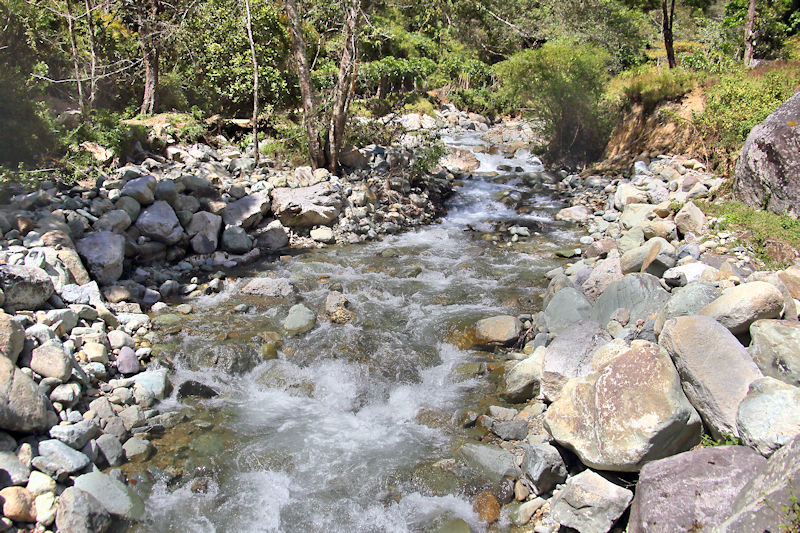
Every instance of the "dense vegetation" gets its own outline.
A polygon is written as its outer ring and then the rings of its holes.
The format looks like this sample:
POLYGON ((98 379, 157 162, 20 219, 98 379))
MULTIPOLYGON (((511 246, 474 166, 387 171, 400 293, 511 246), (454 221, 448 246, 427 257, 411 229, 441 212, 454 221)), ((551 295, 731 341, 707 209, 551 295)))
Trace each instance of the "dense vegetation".
MULTIPOLYGON (((428 111, 443 101, 486 115, 531 115, 539 119, 550 143, 545 148, 549 157, 586 161, 599 157, 619 112, 635 102, 649 106, 681 96, 700 83, 707 87, 709 108, 695 123, 709 152, 724 160, 737 150, 750 127, 765 116, 800 84, 800 69, 789 62, 749 71, 742 64, 748 0, 686 0, 677 2, 671 22, 678 68, 666 69, 662 13, 668 1, 636 0, 493 1, 455 0, 432 2, 359 2, 360 19, 353 73, 351 111, 375 117, 391 112, 428 111)), ((10 169, 42 165, 77 170, 91 161, 79 144, 91 140, 120 153, 130 141, 130 132, 119 120, 153 112, 183 112, 184 134, 204 131, 203 121, 216 114, 226 117, 248 117, 253 109, 253 71, 242 0, 83 0, 5 0, 0 6, 3 31, 0 37, 0 93, 0 164, 10 169)), ((302 36, 313 88, 320 101, 314 116, 301 112, 303 97, 284 0, 252 0, 250 6, 259 76, 260 130, 270 138, 260 149, 270 155, 307 150, 302 120, 318 120, 318 113, 329 113, 343 52, 346 2, 295 1, 302 13, 302 36)), ((755 0, 753 28, 755 59, 797 61, 800 0, 755 0)), ((360 124, 347 128, 348 141, 387 138, 387 133, 360 124)), ((241 130, 243 148, 251 141, 241 130)))

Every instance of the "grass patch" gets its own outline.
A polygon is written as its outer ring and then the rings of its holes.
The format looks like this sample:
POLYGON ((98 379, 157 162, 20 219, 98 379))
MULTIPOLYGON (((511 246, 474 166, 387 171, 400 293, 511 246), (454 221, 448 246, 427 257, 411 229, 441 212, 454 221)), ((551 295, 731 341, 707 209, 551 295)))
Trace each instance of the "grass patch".
POLYGON ((721 219, 719 223, 719 229, 733 231, 740 233, 739 237, 743 245, 751 247, 757 257, 769 267, 780 268, 789 266, 773 257, 769 250, 769 243, 778 241, 787 244, 796 250, 800 250, 800 221, 787 216, 778 215, 765 211, 758 211, 740 202, 729 202, 719 203, 697 202, 698 207, 708 215, 721 219))
MULTIPOLYGON (((697 86, 701 75, 697 73, 682 69, 654 68, 653 67, 637 72, 631 72, 621 76, 611 84, 612 91, 618 93, 624 106, 629 107, 634 104, 640 104, 649 112, 663 102, 678 100, 697 86)), ((614 95, 609 95, 613 99, 614 95)))

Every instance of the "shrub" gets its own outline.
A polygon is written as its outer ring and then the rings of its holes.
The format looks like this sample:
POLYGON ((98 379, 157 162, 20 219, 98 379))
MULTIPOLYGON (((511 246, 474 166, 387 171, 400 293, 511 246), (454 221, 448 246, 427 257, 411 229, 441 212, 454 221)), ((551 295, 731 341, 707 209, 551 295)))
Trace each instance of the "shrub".
POLYGON ((532 114, 543 121, 545 135, 549 135, 548 155, 554 158, 569 156, 585 161, 592 160, 602 153, 611 129, 602 97, 605 84, 609 77, 606 66, 610 56, 602 49, 569 41, 546 42, 541 48, 519 52, 507 60, 496 65, 496 71, 500 84, 498 95, 499 103, 507 109, 519 109, 532 114))
POLYGON ((670 69, 663 68, 647 70, 626 80, 622 90, 625 104, 642 104, 647 112, 652 111, 659 103, 675 100, 683 96, 697 85, 697 77, 691 73, 682 69, 670 69))
POLYGON ((36 104, 30 97, 23 78, 18 71, 6 65, 1 65, 6 67, 0 79, 0 136, 0 164, 15 167, 21 163, 30 163, 38 161, 53 151, 57 145, 53 128, 43 107, 36 104))

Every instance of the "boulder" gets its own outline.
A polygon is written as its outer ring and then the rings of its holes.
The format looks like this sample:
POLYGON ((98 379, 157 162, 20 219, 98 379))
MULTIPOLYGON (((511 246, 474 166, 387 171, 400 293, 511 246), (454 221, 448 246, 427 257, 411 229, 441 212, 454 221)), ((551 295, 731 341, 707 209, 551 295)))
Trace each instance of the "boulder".
POLYGON ((24 346, 25 340, 25 331, 18 321, 14 320, 13 316, 0 311, 0 354, 10 360, 12 364, 16 362, 24 346))
POLYGON ((21 310, 36 310, 43 306, 54 292, 53 282, 45 270, 33 266, 13 265, 0 265, 0 288, 3 292, 5 299, 3 307, 10 312, 15 312, 21 310))
POLYGON ((752 323, 750 327, 751 344, 748 349, 753 359, 764 375, 772 377, 794 386, 800 386, 800 322, 795 321, 771 320, 759 320, 752 323))
POLYGON ((320 226, 322 227, 315 228, 310 231, 310 236, 314 241, 324 243, 330 244, 335 242, 335 236, 332 229, 326 226, 320 226))
POLYGON ((302 304, 296 304, 290 308, 288 313, 282 324, 287 333, 291 336, 299 335, 313 329, 316 322, 316 314, 302 304))
POLYGON ((95 471, 75 478, 74 486, 94 497, 105 509, 110 514, 128 520, 141 520, 145 514, 144 502, 130 487, 106 474, 95 471))
POLYGON ((506 345, 515 341, 521 333, 522 327, 522 323, 515 317, 507 315, 501 315, 480 320, 475 325, 475 336, 478 344, 490 346, 495 345, 506 345))
POLYGON ((777 273, 777 275, 784 284, 792 297, 796 300, 800 300, 800 266, 794 266, 777 273))
POLYGON ((273 251, 285 248, 289 245, 289 236, 287 230, 279 220, 273 220, 264 228, 259 231, 257 238, 257 244, 260 248, 273 251))
POLYGON ((123 187, 120 192, 122 196, 129 196, 136 200, 140 205, 148 205, 154 202, 154 193, 156 185, 156 179, 152 176, 142 176, 128 181, 123 187))
POLYGON ((647 272, 657 276, 662 276, 667 270, 675 265, 675 256, 676 252, 675 248, 664 239, 658 237, 654 237, 643 244, 627 251, 623 254, 620 260, 623 273, 647 272))
POLYGON ((699 442, 702 426, 701 419, 682 391, 679 377, 667 354, 660 347, 646 341, 634 341, 629 349, 602 365, 593 373, 569 380, 564 386, 559 397, 546 412, 544 427, 558 443, 575 452, 584 464, 596 469, 618 471, 638 471, 645 463, 687 450, 699 442))
POLYGON ((752 129, 745 142, 735 170, 734 192, 737 197, 754 208, 766 209, 777 214, 787 214, 795 218, 800 217, 800 182, 796 179, 800 174, 800 138, 798 138, 796 125, 800 122, 800 94, 795 94, 779 107, 762 123, 752 129))
POLYGON ((249 279, 240 290, 241 295, 256 296, 267 299, 285 301, 294 301, 296 297, 296 289, 290 280, 286 278, 261 277, 249 279))
POLYGON ((75 487, 67 487, 58 499, 58 509, 55 522, 59 532, 66 533, 104 533, 109 529, 112 523, 111 517, 100 502, 91 495, 75 487))
POLYGON ((8 359, 0 356, 0 428, 4 430, 26 432, 39 432, 48 430, 56 421, 55 413, 50 410, 50 404, 31 377, 19 369, 8 359))
POLYGON ((540 350, 524 360, 518 362, 504 374, 501 392, 502 397, 512 403, 521 403, 535 397, 539 394, 542 368, 542 357, 543 352, 540 350))
POLYGON ((182 227, 172 207, 166 201, 156 201, 150 206, 142 210, 135 224, 135 225, 143 235, 159 242, 169 245, 174 245, 178 243, 184 235, 182 227))
POLYGON ((342 204, 340 186, 333 182, 325 182, 309 187, 293 188, 277 188, 272 191, 272 211, 283 225, 291 227, 304 227, 320 225, 330 225, 338 218, 342 204))
POLYGON ((264 215, 269 211, 270 204, 268 195, 261 193, 255 193, 243 197, 226 205, 222 214, 222 220, 226 226, 237 226, 246 229, 255 226, 262 220, 264 215))
POLYGON ((722 291, 711 283, 693 282, 681 287, 677 288, 673 290, 669 299, 661 310, 657 314, 654 326, 655 333, 660 334, 666 321, 672 318, 683 316, 695 315, 703 308, 718 297, 722 291))
POLYGON ((592 217, 592 212, 588 207, 581 205, 571 207, 562 209, 553 217, 558 221, 562 221, 580 223, 588 222, 592 217))
POLYGON ((592 305, 581 292, 572 287, 565 287, 555 294, 546 307, 542 316, 544 323, 551 334, 557 335, 576 322, 590 317, 592 312, 592 305))
POLYGON ((187 228, 187 233, 191 238, 190 243, 195 253, 202 254, 210 254, 217 250, 220 230, 222 223, 222 217, 205 211, 201 211, 193 214, 190 222, 187 228))
POLYGON ((623 275, 620 258, 618 251, 614 250, 608 252, 607 258, 598 262, 593 269, 590 275, 581 286, 583 293, 589 301, 593 302, 597 300, 604 291, 613 283, 622 279, 623 275))
POLYGON ((583 533, 607 533, 627 508, 633 497, 632 492, 609 481, 600 475, 590 470, 586 470, 566 481, 566 487, 551 501, 551 516, 554 521, 560 524, 577 530, 583 533))
POLYGON ((227 226, 222 234, 221 242, 223 250, 236 254, 244 254, 253 249, 253 241, 244 228, 237 226, 227 226))
POLYGON ((756 477, 766 465, 764 458, 750 448, 742 446, 720 446, 693 450, 648 463, 642 468, 632 504, 627 533, 670 533, 682 531, 710 531, 730 514, 734 500, 742 488, 756 477))
POLYGON ((60 441, 75 449, 80 450, 91 440, 99 436, 101 432, 99 427, 91 420, 84 420, 74 424, 53 426, 49 433, 51 437, 60 441))
POLYGON ((123 272, 123 263, 125 255, 125 238, 121 235, 107 231, 98 231, 87 235, 76 243, 77 250, 86 262, 93 277, 101 284, 110 284, 118 280, 123 272))
POLYGON ((15 453, 11 451, 0 451, 0 488, 4 488, 8 486, 23 485, 27 484, 31 473, 30 468, 25 464, 20 461, 15 453))
POLYGON ((141 206, 139 202, 132 197, 128 196, 122 196, 115 202, 115 208, 121 210, 125 211, 128 215, 131 222, 135 221, 138 217, 141 210, 141 206))
POLYGON ((131 225, 132 221, 127 211, 120 209, 115 209, 105 213, 94 223, 93 228, 98 231, 109 231, 117 233, 123 232, 131 225))
POLYGON ((547 443, 536 444, 523 446, 524 458, 521 466, 522 472, 534 495, 541 495, 547 493, 566 480, 568 474, 566 465, 559 451, 553 446, 547 443))
POLYGON ((353 320, 355 316, 352 311, 348 310, 349 301, 345 295, 337 291, 332 291, 326 296, 325 307, 325 312, 333 323, 340 324, 344 324, 353 320))
POLYGON ((635 323, 639 320, 647 321, 655 316, 663 307, 670 297, 669 293, 661 287, 658 278, 649 274, 629 274, 622 279, 611 284, 595 302, 594 314, 593 318, 603 325, 607 324, 616 310, 621 308, 629 310, 630 314, 629 323, 635 323))
POLYGON ((541 375, 541 388, 546 400, 555 401, 558 397, 565 383, 572 378, 588 374, 591 370, 591 355, 595 349, 611 341, 612 337, 596 321, 586 319, 575 323, 555 339, 546 349, 543 360, 541 375))
POLYGON ((614 207, 619 211, 623 211, 625 207, 630 204, 647 204, 648 202, 647 192, 638 188, 638 187, 631 183, 622 183, 618 186, 614 196, 614 207))
POLYGON ((765 468, 752 480, 745 485, 733 501, 731 514, 714 529, 714 533, 731 533, 771 531, 776 532, 785 531, 785 527, 794 520, 796 525, 797 515, 789 514, 797 503, 800 492, 800 435, 771 456, 768 460, 765 468))
POLYGON ((800 388, 789 385, 772 377, 764 377, 753 381, 750 385, 747 395, 738 406, 737 423, 739 434, 744 444, 753 448, 767 457, 800 433, 800 388))
POLYGON ((520 476, 521 472, 516 462, 515 456, 506 450, 492 446, 481 444, 466 443, 459 447, 456 456, 480 473, 484 477, 489 480, 497 482, 501 481, 507 477, 516 478, 520 476))
POLYGON ((64 350, 61 344, 57 341, 49 341, 33 350, 29 366, 33 371, 42 376, 48 378, 55 378, 63 382, 68 381, 72 373, 72 359, 64 350))
POLYGON ((694 203, 690 201, 681 208, 675 216, 675 223, 679 232, 683 235, 692 234, 699 236, 708 233, 709 227, 708 221, 705 215, 694 203))
POLYGON ((34 497, 25 487, 6 487, 0 491, 0 500, 2 503, 2 508, 3 516, 16 522, 36 522, 36 513, 34 503, 34 497))
POLYGON ((449 152, 442 157, 439 161, 439 166, 453 171, 464 172, 471 172, 477 169, 481 165, 474 153, 470 150, 459 148, 450 148, 449 152))
POLYGON ((39 442, 39 451, 40 455, 34 458, 32 463, 35 468, 55 478, 62 482, 67 476, 81 471, 91 464, 90 459, 84 454, 55 439, 51 439, 39 442))
POLYGON ((771 284, 761 281, 746 283, 727 289, 722 295, 700 310, 699 314, 709 316, 715 319, 735 334, 746 333, 751 324, 757 320, 777 318, 781 315, 784 305, 783 297, 779 290, 771 284))
POLYGON ((746 350, 726 328, 708 316, 685 316, 667 320, 658 341, 671 356, 681 377, 683 389, 692 404, 699 412, 713 437, 719 439, 727 435, 738 436, 736 419, 737 407, 747 394, 751 382, 763 376, 746 350))

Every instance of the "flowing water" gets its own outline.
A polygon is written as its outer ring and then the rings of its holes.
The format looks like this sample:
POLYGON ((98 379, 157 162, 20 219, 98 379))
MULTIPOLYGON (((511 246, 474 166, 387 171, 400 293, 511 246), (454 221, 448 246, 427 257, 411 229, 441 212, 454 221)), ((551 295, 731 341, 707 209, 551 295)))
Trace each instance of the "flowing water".
MULTIPOLYGON (((192 418, 154 441, 160 451, 148 466, 155 476, 140 475, 139 489, 147 496, 149 518, 137 531, 159 532, 208 531, 314 531, 337 532, 427 531, 454 516, 466 520, 476 532, 484 530, 469 502, 470 486, 440 466, 451 464, 455 445, 467 435, 457 422, 457 413, 466 407, 476 407, 490 390, 485 368, 492 355, 464 348, 467 326, 488 315, 530 313, 542 289, 545 272, 556 266, 553 250, 574 245, 579 234, 551 220, 560 204, 550 192, 533 193, 516 173, 496 171, 503 164, 531 173, 542 169, 526 155, 513 159, 481 152, 479 171, 459 184, 441 223, 366 245, 342 246, 305 252, 289 260, 259 264, 247 275, 287 277, 297 286, 306 306, 321 313, 315 329, 299 337, 284 338, 278 356, 239 376, 222 371, 191 369, 180 363, 184 354, 222 347, 228 350, 255 350, 278 332, 289 305, 259 305, 248 313, 233 313, 233 308, 244 301, 233 288, 203 301, 161 348, 171 355, 177 367, 176 381, 195 379, 213 386, 221 396, 199 402, 167 400, 165 408, 186 410, 192 418), (332 325, 321 315, 326 295, 333 287, 346 294, 356 318, 350 325, 332 325), (490 242, 499 225, 529 227, 532 236, 511 245, 490 242), (194 482, 173 483, 180 474, 195 476, 194 482), (512 209, 499 199, 510 194, 516 203, 512 209)), ((474 149, 483 144, 475 135, 446 139, 447 144, 474 149)))

